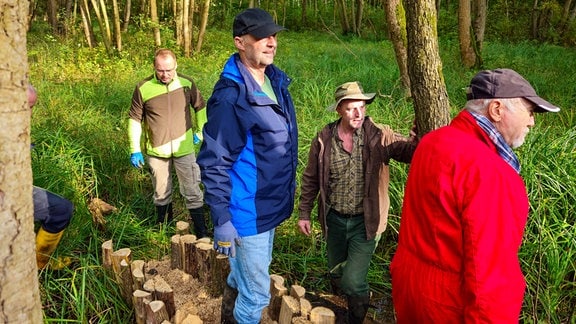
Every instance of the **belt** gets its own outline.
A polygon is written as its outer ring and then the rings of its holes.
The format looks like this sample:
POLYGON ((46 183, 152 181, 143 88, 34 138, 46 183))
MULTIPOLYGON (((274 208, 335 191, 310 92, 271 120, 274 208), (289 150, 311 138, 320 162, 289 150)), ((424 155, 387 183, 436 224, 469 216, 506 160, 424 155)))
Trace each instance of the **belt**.
POLYGON ((330 212, 339 217, 344 218, 351 218, 360 217, 364 215, 363 213, 353 214, 347 214, 341 213, 332 208, 331 207, 330 212))

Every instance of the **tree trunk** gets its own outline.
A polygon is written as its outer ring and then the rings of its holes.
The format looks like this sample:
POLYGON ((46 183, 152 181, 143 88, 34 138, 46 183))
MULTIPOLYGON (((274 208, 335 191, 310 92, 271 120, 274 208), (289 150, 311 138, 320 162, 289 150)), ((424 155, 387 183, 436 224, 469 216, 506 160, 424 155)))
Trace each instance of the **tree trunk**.
POLYGON ((0 194, 1 198, 0 211, 0 235, 2 242, 0 249, 0 288, 0 321, 8 323, 42 323, 43 319, 38 282, 37 268, 35 258, 35 244, 32 193, 32 180, 30 152, 30 110, 27 100, 28 69, 26 45, 27 19, 30 5, 28 1, 8 0, 0 0, 2 11, 2 19, 0 19, 0 43, 9 45, 0 46, 0 57, 11 58, 3 60, 0 72, 0 112, 2 116, 0 120, 0 144, 0 163, 4 172, 0 178, 0 194))
POLYGON ((197 3, 195 0, 188 0, 190 1, 189 8, 189 21, 188 23, 189 27, 189 31, 190 47, 191 52, 194 52, 195 45, 194 42, 194 31, 195 33, 194 25, 194 21, 198 19, 196 17, 195 19, 195 14, 197 3))
POLYGON ((392 42, 400 74, 401 84, 405 92, 406 97, 411 97, 410 88, 410 81, 408 73, 407 60, 407 51, 406 20, 405 11, 401 1, 399 0, 389 0, 384 2, 386 17, 389 33, 389 37, 392 42))
POLYGON ((486 25, 488 6, 488 0, 474 0, 474 14, 473 29, 475 58, 475 68, 481 69, 483 65, 482 51, 486 25))
POLYGON ((112 53, 111 41, 110 37, 109 32, 110 31, 106 32, 106 26, 104 25, 109 24, 103 20, 108 19, 103 17, 103 12, 105 12, 105 8, 103 8, 101 13, 100 6, 97 1, 98 0, 91 0, 92 5, 94 9, 98 23, 99 26, 102 33, 102 40, 104 43, 107 52, 110 56, 112 53))
POLYGON ((182 26, 186 23, 184 20, 184 9, 183 11, 184 6, 183 1, 178 1, 174 0, 172 1, 173 9, 173 14, 175 22, 175 31, 174 29, 176 40, 176 44, 181 47, 185 46, 185 42, 183 33, 184 27, 182 26))
POLYGON ((301 0, 301 24, 302 26, 306 26, 307 22, 307 11, 308 1, 306 0, 301 0))
POLYGON ((337 0, 335 4, 335 9, 337 10, 339 9, 342 32, 345 35, 350 33, 351 31, 346 4, 345 0, 337 0))
POLYGON ((128 32, 129 23, 131 15, 131 0, 126 0, 125 7, 124 23, 122 29, 123 32, 128 32))
POLYGON ((198 39, 197 43, 196 52, 200 52, 202 47, 204 37, 209 17, 210 0, 205 0, 202 9, 202 13, 200 23, 200 27, 198 35, 198 39))
POLYGON ((104 35, 105 32, 107 39, 108 39, 110 44, 112 44, 112 35, 108 16, 106 4, 104 0, 100 0, 101 17, 104 24, 104 28, 102 31, 104 35))
POLYGON ((89 0, 83 0, 80 4, 80 11, 82 19, 82 23, 85 37, 89 48, 93 48, 96 44, 96 42, 93 31, 92 27, 92 23, 89 10, 88 1, 89 0))
POLYGON ((361 36, 362 20, 364 4, 364 0, 356 0, 355 24, 354 23, 355 26, 354 33, 359 36, 361 36))
POLYGON ((122 41, 121 32, 120 13, 118 5, 118 0, 112 0, 113 8, 113 12, 114 32, 114 36, 118 52, 122 52, 122 41))
POLYGON ((531 16, 532 20, 532 36, 534 39, 538 39, 538 19, 539 15, 538 10, 538 0, 534 0, 533 5, 531 16))
POLYGON ((570 9, 572 2, 571 0, 567 0, 564 6, 562 17, 562 20, 560 30, 561 36, 563 36, 569 31, 570 27, 573 22, 575 17, 576 17, 576 3, 574 6, 571 11, 570 9))
POLYGON ((58 25, 58 20, 57 16, 58 12, 58 4, 56 0, 48 0, 46 6, 48 22, 52 28, 52 32, 56 35, 60 35, 60 31, 58 25))
POLYGON ((162 46, 161 45, 161 38, 159 26, 159 22, 157 8, 157 4, 156 0, 150 0, 150 14, 151 20, 154 26, 153 30, 155 45, 158 47, 162 46))
POLYGON ((466 67, 470 68, 474 66, 476 59, 472 44, 471 11, 471 4, 470 0, 459 0, 458 19, 459 39, 460 55, 462 64, 466 67))
POLYGON ((190 14, 190 0, 182 0, 182 31, 183 41, 184 57, 190 57, 192 49, 191 46, 191 26, 194 26, 190 22, 191 19, 190 14))
POLYGON ((408 56, 408 68, 411 86, 411 91, 414 102, 415 117, 419 137, 430 131, 445 125, 449 123, 449 105, 446 88, 442 72, 442 64, 439 53, 438 44, 435 5, 434 0, 405 0, 407 24, 408 56))

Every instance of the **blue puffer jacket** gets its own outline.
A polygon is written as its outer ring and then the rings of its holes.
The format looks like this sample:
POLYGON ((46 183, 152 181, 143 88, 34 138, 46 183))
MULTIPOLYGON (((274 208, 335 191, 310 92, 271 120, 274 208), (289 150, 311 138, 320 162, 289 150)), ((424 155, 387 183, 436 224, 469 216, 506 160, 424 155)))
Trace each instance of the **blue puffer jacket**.
POLYGON ((236 53, 228 60, 207 104, 207 122, 203 129, 203 142, 197 158, 205 190, 205 201, 210 207, 214 225, 221 225, 231 219, 240 236, 251 236, 273 229, 290 216, 293 210, 296 185, 295 179, 297 166, 297 129, 295 111, 288 87, 291 81, 284 72, 273 65, 267 67, 266 74, 270 80, 278 101, 278 105, 264 93, 245 67, 236 53))

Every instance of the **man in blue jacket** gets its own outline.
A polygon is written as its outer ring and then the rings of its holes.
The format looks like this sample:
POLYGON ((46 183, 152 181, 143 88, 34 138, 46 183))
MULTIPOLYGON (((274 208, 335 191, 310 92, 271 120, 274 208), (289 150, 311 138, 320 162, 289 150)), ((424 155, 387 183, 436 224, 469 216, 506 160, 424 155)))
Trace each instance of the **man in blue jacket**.
POLYGON ((207 121, 203 130, 203 142, 198 157, 202 178, 205 188, 205 201, 210 207, 214 228, 214 246, 217 251, 229 256, 231 271, 226 283, 238 293, 233 310, 234 320, 223 315, 223 322, 232 321, 239 323, 259 323, 263 309, 268 305, 270 298, 269 266, 271 261, 275 228, 292 215, 296 185, 295 180, 297 164, 297 131, 295 111, 288 87, 291 81, 286 74, 273 64, 277 46, 277 32, 286 29, 276 24, 270 14, 260 8, 250 8, 236 16, 233 25, 233 39, 238 52, 232 55, 226 63, 207 105, 207 121))

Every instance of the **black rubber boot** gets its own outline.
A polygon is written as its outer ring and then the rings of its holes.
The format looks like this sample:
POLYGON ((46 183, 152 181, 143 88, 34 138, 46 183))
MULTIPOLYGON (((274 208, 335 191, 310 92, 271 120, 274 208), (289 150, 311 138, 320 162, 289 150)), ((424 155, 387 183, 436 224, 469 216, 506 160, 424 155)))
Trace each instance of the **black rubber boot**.
POLYGON ((157 223, 162 223, 166 222, 168 223, 172 221, 173 217, 173 212, 172 203, 167 204, 169 205, 157 206, 156 205, 157 219, 157 223))
POLYGON ((370 298, 368 294, 365 296, 347 296, 348 302, 348 324, 362 324, 368 311, 370 298))
POLYGON ((345 295, 341 288, 340 284, 341 282, 341 278, 335 277, 329 275, 329 277, 331 293, 336 296, 343 296, 345 295))
POLYGON ((233 312, 235 304, 236 299, 238 294, 238 291, 226 284, 224 288, 221 307, 221 324, 235 324, 237 323, 233 316, 233 312))
POLYGON ((198 208, 194 209, 189 209, 191 219, 194 225, 194 231, 198 239, 201 238, 206 237, 208 236, 206 224, 204 216, 204 212, 203 207, 198 208))

